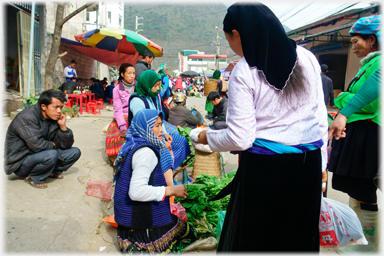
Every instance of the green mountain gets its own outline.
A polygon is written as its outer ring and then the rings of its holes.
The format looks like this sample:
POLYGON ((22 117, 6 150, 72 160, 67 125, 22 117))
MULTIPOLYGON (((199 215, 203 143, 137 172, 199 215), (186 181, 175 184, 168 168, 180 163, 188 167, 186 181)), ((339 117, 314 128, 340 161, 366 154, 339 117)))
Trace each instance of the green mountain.
POLYGON ((224 4, 215 3, 207 4, 176 4, 148 3, 144 4, 124 2, 124 28, 135 31, 136 16, 144 18, 137 21, 144 24, 138 27, 144 30, 139 33, 162 47, 164 55, 154 60, 152 68, 156 70, 161 63, 166 63, 170 71, 179 69, 178 53, 183 50, 198 50, 208 54, 216 54, 216 43, 217 31, 214 27, 218 27, 220 42, 220 55, 227 55, 229 62, 240 58, 230 48, 225 38, 223 30, 223 21, 227 8, 224 4))

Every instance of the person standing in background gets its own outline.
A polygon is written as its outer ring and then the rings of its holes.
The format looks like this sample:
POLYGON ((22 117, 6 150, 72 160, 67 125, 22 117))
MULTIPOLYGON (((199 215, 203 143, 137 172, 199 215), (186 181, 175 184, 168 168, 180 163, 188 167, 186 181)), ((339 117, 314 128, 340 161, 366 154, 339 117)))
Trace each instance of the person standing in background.
POLYGON ((155 58, 155 56, 153 52, 149 50, 147 50, 143 52, 142 60, 137 60, 137 64, 135 65, 136 79, 137 80, 141 74, 142 73, 147 70, 151 69, 151 65, 153 61, 155 58))
POLYGON ((329 104, 328 103, 329 98, 330 100, 329 102, 331 107, 334 107, 334 100, 333 83, 332 79, 327 76, 326 73, 328 73, 328 67, 326 64, 322 64, 321 67, 321 77, 324 95, 324 97, 325 105, 329 104))
POLYGON ((71 77, 73 77, 73 76, 77 77, 77 73, 75 69, 77 62, 74 60, 73 59, 67 67, 65 67, 64 72, 64 76, 66 80, 66 81, 70 81, 71 77))

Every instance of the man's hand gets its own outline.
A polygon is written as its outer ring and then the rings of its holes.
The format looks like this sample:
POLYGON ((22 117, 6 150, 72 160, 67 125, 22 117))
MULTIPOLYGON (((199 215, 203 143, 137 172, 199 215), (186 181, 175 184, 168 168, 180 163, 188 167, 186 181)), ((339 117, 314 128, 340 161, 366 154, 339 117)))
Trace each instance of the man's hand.
POLYGON ((207 133, 207 130, 204 130, 200 132, 198 136, 198 143, 204 144, 208 144, 206 133, 207 133))
POLYGON ((59 124, 60 128, 62 131, 66 131, 67 130, 66 123, 66 116, 63 114, 61 114, 61 115, 57 122, 59 124))
POLYGON ((197 111, 198 111, 197 107, 195 106, 193 106, 193 109, 197 111))
POLYGON ((124 131, 120 131, 119 134, 122 138, 125 138, 127 130, 126 132, 126 130, 124 131))
POLYGON ((169 144, 172 144, 173 140, 172 136, 171 136, 168 134, 164 134, 164 137, 169 144))
POLYGON ((347 117, 340 113, 339 113, 333 121, 329 129, 328 136, 328 141, 332 136, 337 140, 341 139, 339 138, 345 138, 346 136, 346 132, 345 134, 346 128, 345 129, 347 118, 347 117))

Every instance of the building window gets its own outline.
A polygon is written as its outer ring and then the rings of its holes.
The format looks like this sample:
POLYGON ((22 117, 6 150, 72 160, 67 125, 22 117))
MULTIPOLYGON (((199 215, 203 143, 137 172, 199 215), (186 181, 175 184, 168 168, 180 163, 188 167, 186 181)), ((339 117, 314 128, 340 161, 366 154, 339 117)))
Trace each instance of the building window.
POLYGON ((108 20, 109 24, 113 23, 111 21, 111 13, 112 12, 108 11, 108 20))
POLYGON ((119 15, 119 26, 121 29, 122 25, 122 17, 123 16, 119 15))
POLYGON ((86 14, 86 21, 89 21, 90 20, 90 16, 88 11, 86 14))

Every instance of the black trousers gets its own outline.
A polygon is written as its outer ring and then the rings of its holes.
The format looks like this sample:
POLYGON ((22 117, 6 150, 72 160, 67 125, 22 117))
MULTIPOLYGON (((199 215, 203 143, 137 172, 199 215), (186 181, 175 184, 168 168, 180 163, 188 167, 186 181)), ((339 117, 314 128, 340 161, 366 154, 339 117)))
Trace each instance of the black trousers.
POLYGON ((247 151, 243 152, 239 168, 232 182, 218 194, 226 195, 225 191, 230 192, 231 196, 217 252, 298 252, 319 252, 319 223, 321 200, 321 156, 320 149, 299 154, 263 155, 253 154, 247 151))
POLYGON ((19 169, 15 171, 15 174, 20 177, 25 177, 30 176, 34 183, 39 184, 44 183, 46 178, 52 173, 56 174, 60 174, 68 169, 80 158, 81 154, 80 150, 75 147, 65 150, 60 149, 52 150, 47 150, 43 151, 33 154, 27 156, 19 169))

